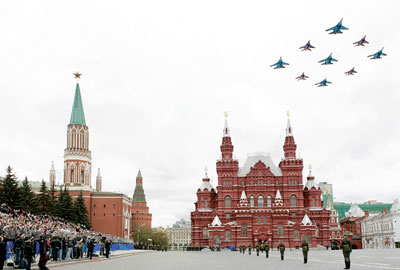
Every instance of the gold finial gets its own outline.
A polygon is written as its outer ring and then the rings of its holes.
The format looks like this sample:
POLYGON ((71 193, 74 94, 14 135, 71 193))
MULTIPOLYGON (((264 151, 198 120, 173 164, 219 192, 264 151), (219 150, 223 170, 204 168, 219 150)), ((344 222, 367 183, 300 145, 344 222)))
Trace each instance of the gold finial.
POLYGON ((227 119, 228 117, 228 112, 226 110, 224 113, 225 118, 227 119))
POLYGON ((79 74, 78 70, 75 74, 74 72, 73 75, 76 77, 73 77, 79 81, 80 77, 82 74, 79 74))
POLYGON ((286 113, 288 118, 290 118, 290 114, 289 109, 286 113))

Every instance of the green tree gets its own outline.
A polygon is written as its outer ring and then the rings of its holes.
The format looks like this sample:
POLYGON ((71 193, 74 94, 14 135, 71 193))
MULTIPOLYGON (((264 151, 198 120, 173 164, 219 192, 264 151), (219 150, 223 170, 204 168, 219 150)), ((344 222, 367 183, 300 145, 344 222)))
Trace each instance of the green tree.
POLYGON ((65 185, 63 191, 61 187, 59 192, 57 208, 56 215, 68 221, 74 222, 74 215, 73 211, 70 211, 73 209, 73 205, 72 198, 69 193, 69 192, 66 187, 65 185))
POLYGON ((15 209, 20 209, 21 207, 21 198, 16 175, 13 173, 12 169, 9 165, 6 169, 7 173, 5 177, 1 179, 0 199, 2 203, 6 203, 10 208, 15 209))
POLYGON ((45 181, 43 179, 42 181, 39 193, 36 197, 37 210, 37 214, 50 214, 50 207, 51 209, 50 202, 50 197, 48 193, 48 189, 45 181))
POLYGON ((52 184, 48 192, 49 196, 49 213, 53 216, 57 216, 58 205, 58 201, 57 199, 55 186, 56 185, 52 184))
POLYGON ((79 195, 75 201, 73 205, 73 206, 74 213, 73 220, 76 224, 81 224, 87 227, 87 228, 91 228, 91 226, 88 215, 88 211, 86 207, 82 192, 82 190, 79 195))
POLYGON ((27 177, 26 176, 24 180, 22 183, 22 187, 20 188, 21 200, 21 210, 34 213, 37 211, 36 206, 35 200, 35 195, 32 189, 27 177))

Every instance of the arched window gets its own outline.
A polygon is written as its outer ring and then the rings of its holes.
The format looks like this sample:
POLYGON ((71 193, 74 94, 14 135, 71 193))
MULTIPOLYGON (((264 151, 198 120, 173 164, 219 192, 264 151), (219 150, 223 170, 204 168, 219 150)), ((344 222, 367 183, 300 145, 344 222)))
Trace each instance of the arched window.
POLYGON ((312 198, 312 207, 315 207, 315 198, 312 198))
POLYGON ((72 168, 70 177, 71 179, 71 183, 74 183, 74 171, 72 168))
POLYGON ((82 169, 81 174, 81 180, 80 178, 82 185, 84 182, 84 172, 82 169))
POLYGON ((261 225, 261 218, 262 217, 258 216, 258 221, 257 219, 259 225, 260 223, 261 225))
POLYGON ((280 237, 283 237, 284 236, 283 231, 283 226, 284 225, 280 224, 278 226, 278 233, 280 237))
POLYGON ((292 208, 293 207, 295 207, 297 203, 297 199, 295 195, 291 195, 290 200, 292 208))
POLYGON ((264 208, 264 200, 263 196, 259 195, 261 196, 258 196, 258 208, 264 208))
POLYGON ((300 235, 298 230, 294 230, 294 240, 300 240, 300 235))
POLYGON ((245 186, 245 182, 246 181, 242 180, 242 185, 245 186))
POLYGON ((214 245, 218 246, 220 244, 220 240, 219 235, 214 235, 214 245))
POLYGON ((268 195, 267 198, 267 206, 269 209, 272 205, 272 199, 271 195, 268 195))
POLYGON ((253 209, 254 205, 254 197, 252 194, 250 197, 250 207, 252 207, 253 209))
POLYGON ((205 198, 204 203, 204 208, 208 208, 208 202, 205 198))
POLYGON ((209 237, 208 227, 203 227, 203 238, 204 238, 208 239, 209 237))
POLYGON ((242 237, 247 237, 247 225, 242 225, 241 227, 241 231, 242 237))
POLYGON ((230 196, 226 196, 225 199, 225 208, 231 208, 231 197, 230 196))
POLYGON ((267 224, 267 217, 265 215, 263 219, 264 219, 264 224, 267 224))
POLYGON ((231 241, 231 232, 229 231, 225 231, 225 242, 227 242, 231 241))

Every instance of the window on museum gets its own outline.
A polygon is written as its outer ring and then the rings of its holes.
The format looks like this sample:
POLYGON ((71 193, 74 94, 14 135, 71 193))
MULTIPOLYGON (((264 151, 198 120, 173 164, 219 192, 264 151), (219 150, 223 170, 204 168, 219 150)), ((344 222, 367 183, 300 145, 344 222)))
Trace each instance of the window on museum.
POLYGON ((209 237, 208 227, 204 227, 203 230, 203 238, 204 238, 208 239, 209 237))
POLYGON ((278 233, 280 237, 283 237, 284 236, 283 231, 283 225, 282 224, 278 224, 278 233))
POLYGON ((294 230, 294 240, 300 240, 300 235, 298 230, 294 230))
POLYGON ((252 207, 253 209, 254 205, 254 197, 252 194, 250 197, 250 207, 252 207))
POLYGON ((96 204, 94 204, 94 208, 96 208, 96 204))
POLYGON ((80 178, 82 185, 84 182, 84 172, 82 169, 81 174, 81 180, 80 178))
POLYGON ((291 202, 291 206, 294 207, 296 206, 297 199, 295 195, 291 195, 290 200, 291 202))
POLYGON ((71 173, 71 183, 74 183, 74 171, 72 168, 71 173))
POLYGON ((104 208, 106 208, 106 204, 104 204, 104 208))
POLYGON ((226 196, 225 199, 225 208, 230 208, 231 206, 231 197, 230 196, 226 196))
POLYGON ((228 214, 230 213, 226 214, 226 219, 229 220, 230 218, 230 214, 228 214))
POLYGON ((296 217, 296 213, 292 213, 292 217, 296 217))
POLYGON ((272 199, 271 195, 268 195, 267 198, 267 206, 269 209, 272 205, 272 199))
POLYGON ((225 242, 227 242, 231 241, 231 232, 229 231, 225 231, 225 242))
POLYGON ((208 202, 205 198, 204 203, 204 208, 208 208, 208 202))
POLYGON ((242 237, 247 237, 247 225, 242 225, 241 228, 241 233, 242 237))
POLYGON ((276 185, 279 185, 279 181, 277 179, 276 181, 276 185))
POLYGON ((315 207, 315 198, 312 198, 312 207, 315 207))
POLYGON ((267 217, 265 215, 263 219, 264 219, 264 224, 267 224, 267 217))
POLYGON ((261 217, 259 215, 258 218, 257 223, 260 224, 261 224, 261 217))
POLYGON ((263 196, 259 195, 261 196, 258 196, 258 208, 264 208, 264 200, 263 196))
POLYGON ((242 180, 242 186, 245 186, 245 182, 246 181, 242 180))

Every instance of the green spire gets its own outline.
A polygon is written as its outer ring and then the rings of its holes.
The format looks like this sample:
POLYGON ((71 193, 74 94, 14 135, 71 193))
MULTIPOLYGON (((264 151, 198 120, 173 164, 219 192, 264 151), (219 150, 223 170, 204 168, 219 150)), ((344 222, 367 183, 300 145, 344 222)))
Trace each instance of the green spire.
POLYGON ((79 83, 76 84, 76 88, 73 106, 70 120, 70 124, 82 125, 86 126, 85 118, 84 113, 81 95, 80 90, 79 83))
POLYGON ((139 170, 137 176, 137 178, 142 178, 141 172, 139 168, 139 170))
POLYGON ((139 169, 136 179, 136 185, 133 196, 133 202, 146 202, 143 186, 142 181, 142 177, 141 172, 139 169))

